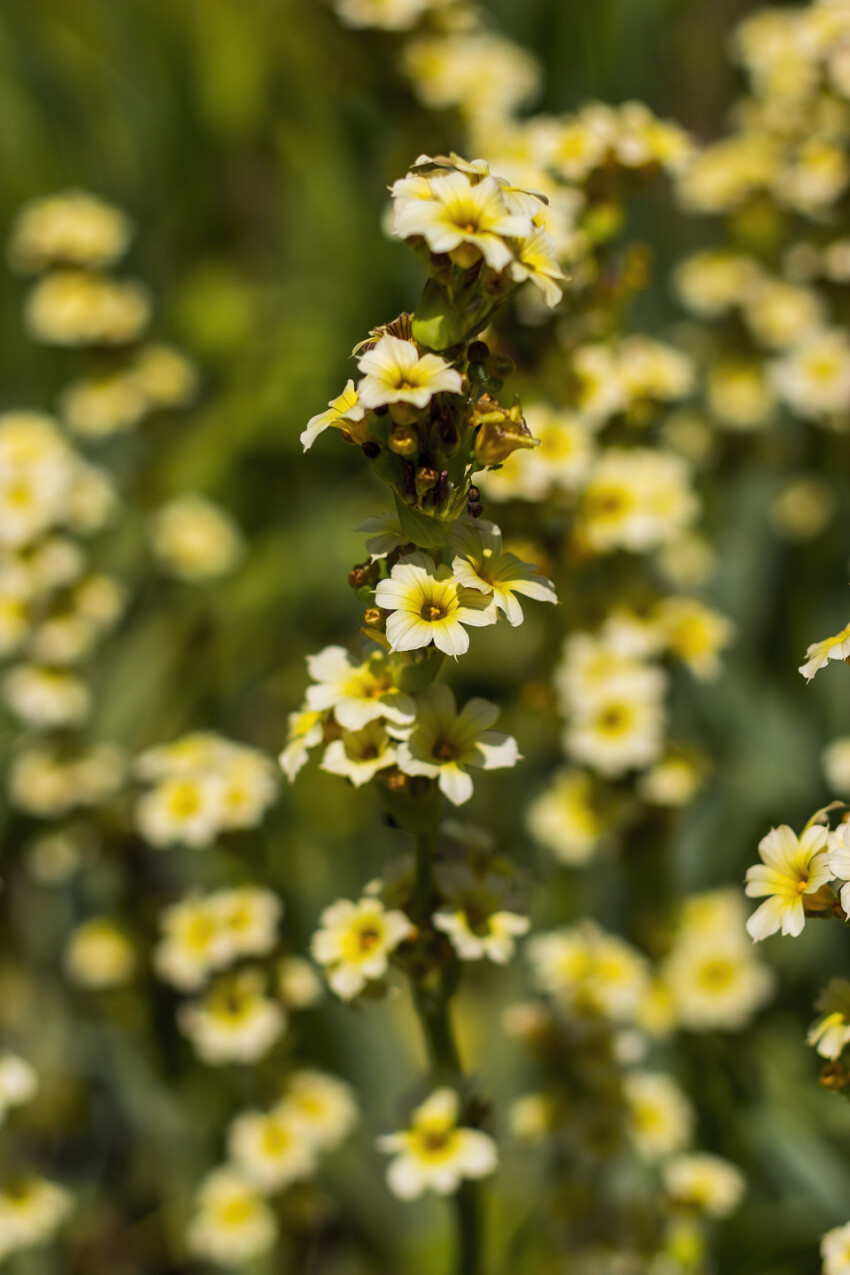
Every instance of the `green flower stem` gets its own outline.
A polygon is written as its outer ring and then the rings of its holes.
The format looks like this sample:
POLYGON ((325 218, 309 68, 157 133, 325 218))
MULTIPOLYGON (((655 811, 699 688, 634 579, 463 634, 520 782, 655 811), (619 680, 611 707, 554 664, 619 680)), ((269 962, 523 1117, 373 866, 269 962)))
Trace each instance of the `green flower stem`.
POLYGON ((481 1207, 481 1187, 479 1183, 469 1181, 464 1183, 454 1197, 458 1242, 455 1270, 456 1275, 480 1275, 483 1270, 482 1226, 481 1207))
MULTIPOLYGON (((447 1084, 458 1088, 465 1077, 450 1014, 450 1003, 459 972, 456 959, 454 968, 440 971, 438 977, 411 978, 411 985, 414 1003, 422 1028, 427 1048, 432 1085, 447 1084)), ((483 1255, 480 1192, 479 1184, 465 1183, 453 1198, 457 1238, 455 1275, 481 1275, 483 1255)), ((412 910, 416 923, 426 922, 433 912, 434 898, 433 862, 436 846, 435 833, 417 833, 415 840, 415 879, 412 910)))
POLYGON ((436 834, 429 832, 415 833, 415 876, 414 889, 411 907, 414 919, 418 924, 428 919, 433 911, 434 893, 433 864, 436 850, 436 834))

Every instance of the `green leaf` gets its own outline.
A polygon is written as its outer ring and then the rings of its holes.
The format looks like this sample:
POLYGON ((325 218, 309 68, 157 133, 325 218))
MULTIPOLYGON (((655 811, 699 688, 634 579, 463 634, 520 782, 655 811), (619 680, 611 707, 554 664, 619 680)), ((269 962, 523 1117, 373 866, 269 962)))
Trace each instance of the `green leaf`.
POLYGON ((451 522, 433 516, 412 508, 401 501, 396 494, 395 499, 396 507, 404 534, 420 548, 440 548, 447 543, 451 528, 451 522))

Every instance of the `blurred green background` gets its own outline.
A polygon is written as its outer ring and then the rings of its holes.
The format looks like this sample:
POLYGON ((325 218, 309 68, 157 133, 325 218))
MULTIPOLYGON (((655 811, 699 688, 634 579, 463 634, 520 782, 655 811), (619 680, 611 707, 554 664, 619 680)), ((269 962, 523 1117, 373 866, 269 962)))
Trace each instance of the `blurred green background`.
MULTIPOLYGON (((371 327, 414 305, 422 280, 418 261, 380 231, 388 184, 419 154, 451 147, 458 122, 418 106, 394 64, 397 41, 382 33, 346 31, 324 4, 302 0, 5 0, 0 10, 0 229, 28 197, 78 185, 126 208, 138 227, 127 270, 150 282, 157 299, 156 330, 198 360, 204 383, 199 405, 107 446, 105 460, 117 468, 128 511, 98 552, 136 591, 130 613, 96 667, 97 713, 90 733, 138 748, 203 725, 277 753, 305 683, 304 656, 329 642, 350 642, 358 610, 345 576, 363 550, 351 528, 386 502, 355 454, 328 437, 303 458, 297 435, 350 375, 349 352, 371 327), (246 564, 219 585, 187 587, 155 580, 145 557, 143 518, 158 502, 186 488, 206 492, 233 512, 250 542, 246 564)), ((55 1140, 55 1161, 97 1194, 111 1176, 111 1203, 80 1275, 162 1275, 171 1270, 154 1209, 163 1161, 179 1195, 220 1155, 220 1130, 234 1106, 261 1099, 267 1075, 220 1077, 185 1067, 185 1045, 163 1064, 147 1048, 147 1015, 171 1011, 130 991, 110 1007, 126 1039, 89 1005, 59 992, 54 974, 69 925, 98 907, 132 913, 140 882, 156 900, 183 883, 212 884, 256 874, 283 892, 290 950, 304 951, 322 905, 357 890, 404 846, 382 822, 376 800, 312 769, 281 800, 262 830, 211 858, 174 851, 150 864, 107 857, 98 872, 64 892, 20 884, 4 960, 35 972, 45 1023, 41 1062, 64 1056, 89 1097, 72 1136, 55 1140)), ((681 677, 675 690, 676 735, 699 740, 713 757, 707 792, 673 825, 668 850, 670 894, 739 880, 772 822, 802 823, 829 795, 820 771, 820 749, 850 722, 848 682, 826 675, 807 689, 795 671, 807 643, 844 625, 849 534, 848 440, 793 426, 736 444, 704 478, 708 525, 721 561, 714 600, 740 627, 723 679, 708 691, 681 677), (802 546, 776 540, 768 509, 783 479, 798 467, 833 483, 840 509, 826 533, 802 546)), ((740 1275, 811 1275, 820 1231, 850 1216, 850 1122, 841 1099, 818 1090, 816 1060, 802 1040, 817 987, 848 958, 846 935, 813 923, 796 943, 766 945, 783 978, 782 1006, 739 1037, 694 1037, 682 1045, 679 1067, 703 1113, 705 1144, 738 1160, 752 1176, 749 1202, 719 1238, 718 1268, 740 1275)), ((635 96, 708 138, 719 134, 737 77, 725 53, 730 25, 754 5, 728 0, 493 0, 494 21, 542 60, 546 84, 538 108, 567 111, 590 98, 619 102, 635 96)), ((395 1123, 422 1064, 416 1025, 403 1003, 359 1013, 334 1005, 300 1021, 293 1044, 298 1056, 345 1075, 363 1096, 365 1128, 330 1171, 340 1222, 320 1256, 294 1255, 293 1270, 341 1275, 368 1269, 395 1275, 399 1208, 385 1192, 370 1135, 395 1123)), ((534 915, 545 926, 594 910, 613 929, 627 924, 628 855, 581 876, 545 863, 523 833, 523 811, 558 755, 557 724, 517 698, 507 718, 529 760, 502 783, 479 786, 475 809, 503 834, 502 848, 542 882, 534 915)), ((53 408, 58 388, 80 370, 80 355, 35 347, 20 322, 24 285, 7 274, 0 296, 0 406, 53 408)), ((672 261, 716 231, 678 215, 665 192, 637 200, 629 233, 651 244, 658 272, 634 319, 658 333, 679 319, 665 282, 672 261)), ((487 1047, 501 1007, 523 984, 518 969, 472 971, 467 1048, 500 1102, 522 1090, 522 1060, 514 1050, 487 1047)), ((533 674, 547 634, 534 617, 517 640, 498 629, 475 638, 480 658, 462 687, 501 698, 533 674)), ((403 1224, 419 1273, 442 1251, 447 1219, 437 1203, 410 1207, 403 1224)), ((533 1161, 510 1155, 499 1190, 518 1204, 503 1225, 509 1231, 535 1196, 533 1161)), ((72 1275, 47 1255, 12 1260, 14 1275, 72 1275)), ((14 857, 30 829, 6 812, 7 853, 14 857)), ((64 1102, 61 1079, 48 1089, 40 1137, 64 1102)))

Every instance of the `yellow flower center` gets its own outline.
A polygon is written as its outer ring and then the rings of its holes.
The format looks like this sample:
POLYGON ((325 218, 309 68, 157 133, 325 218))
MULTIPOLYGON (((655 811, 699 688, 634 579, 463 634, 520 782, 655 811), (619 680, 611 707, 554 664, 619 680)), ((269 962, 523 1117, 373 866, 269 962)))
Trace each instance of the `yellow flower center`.
POLYGON ((435 623, 444 619, 447 613, 445 608, 429 600, 423 604, 421 611, 421 618, 430 623, 435 623))
POLYGON ((721 990, 727 987, 734 981, 734 968, 731 962, 718 959, 706 963, 699 972, 699 983, 708 990, 721 990))
POLYGON ((262 1142, 264 1151, 271 1156, 279 1155, 287 1150, 291 1142, 291 1137, 285 1128, 277 1123, 267 1124, 264 1132, 262 1142))
POLYGON ((240 1227, 250 1220, 254 1212, 253 1202, 247 1196, 227 1201, 220 1209, 219 1218, 221 1224, 226 1227, 240 1227))
POLYGON ((173 791, 169 805, 171 812, 175 817, 184 818, 194 814, 199 808, 201 803, 197 789, 191 784, 181 784, 173 791))

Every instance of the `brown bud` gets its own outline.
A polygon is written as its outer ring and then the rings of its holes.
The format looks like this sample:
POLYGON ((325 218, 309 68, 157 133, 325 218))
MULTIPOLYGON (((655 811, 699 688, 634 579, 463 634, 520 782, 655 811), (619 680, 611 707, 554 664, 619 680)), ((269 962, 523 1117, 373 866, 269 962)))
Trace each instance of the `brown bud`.
POLYGON ((416 429, 410 425, 396 424, 391 431, 388 442, 391 449, 398 454, 404 457, 414 456, 419 450, 419 439, 416 429))
POLYGON ((380 453, 381 450, 380 445, 376 440, 368 440, 362 444, 362 449, 367 458, 371 460, 376 458, 380 453))
POLYGON ((368 563, 356 565, 349 574, 348 578, 348 582, 351 587, 356 590, 370 585, 374 583, 376 576, 376 564, 368 563))
POLYGON ((470 363, 482 364, 486 362, 490 355, 490 350, 486 343, 480 340, 476 340, 471 342, 467 350, 467 358, 470 363))

